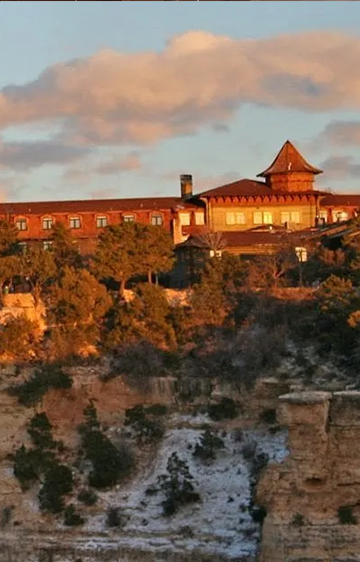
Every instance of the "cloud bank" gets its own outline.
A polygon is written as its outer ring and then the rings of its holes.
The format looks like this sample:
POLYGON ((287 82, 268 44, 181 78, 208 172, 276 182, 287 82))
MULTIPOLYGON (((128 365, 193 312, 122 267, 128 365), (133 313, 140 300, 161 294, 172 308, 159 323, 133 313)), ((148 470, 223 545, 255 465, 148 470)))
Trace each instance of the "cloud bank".
MULTIPOLYGON (((247 103, 278 108, 296 108, 307 111, 321 111, 344 108, 356 110, 360 109, 360 74, 356 71, 360 57, 360 36, 324 31, 283 35, 265 39, 234 39, 201 31, 192 31, 173 38, 161 52, 146 52, 131 54, 105 50, 86 59, 76 59, 49 67, 31 82, 20 85, 9 85, 0 90, 0 129, 23 124, 38 123, 61 126, 62 132, 56 142, 72 147, 93 148, 100 145, 145 145, 158 142, 165 138, 194 133, 205 126, 224 128, 241 105, 247 103)), ((77 153, 69 154, 62 148, 61 156, 43 154, 51 160, 73 158, 77 153)), ((27 147, 25 161, 30 162, 29 149, 33 151, 33 161, 37 160, 37 146, 27 147)), ((16 166, 16 157, 8 155, 6 159, 16 166)))

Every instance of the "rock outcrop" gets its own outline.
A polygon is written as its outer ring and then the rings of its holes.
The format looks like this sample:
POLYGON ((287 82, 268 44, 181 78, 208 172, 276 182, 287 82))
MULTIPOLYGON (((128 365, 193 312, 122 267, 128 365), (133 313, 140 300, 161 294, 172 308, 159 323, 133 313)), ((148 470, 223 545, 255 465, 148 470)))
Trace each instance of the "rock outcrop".
POLYGON ((262 535, 261 562, 360 562, 360 393, 355 391, 331 392, 306 392, 286 394, 279 398, 278 417, 279 424, 288 428, 288 443, 289 455, 283 463, 269 466, 258 485, 258 501, 267 508, 262 535), (339 521, 338 509, 346 507, 353 524, 339 521), (359 525, 354 524, 358 517, 359 525))

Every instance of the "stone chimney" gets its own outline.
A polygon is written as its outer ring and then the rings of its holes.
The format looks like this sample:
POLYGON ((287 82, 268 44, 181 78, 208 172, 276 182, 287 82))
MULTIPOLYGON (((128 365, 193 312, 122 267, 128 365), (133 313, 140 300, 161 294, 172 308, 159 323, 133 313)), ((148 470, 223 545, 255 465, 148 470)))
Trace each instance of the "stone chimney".
POLYGON ((193 180, 192 175, 184 174, 180 175, 181 195, 182 199, 186 200, 187 199, 191 198, 193 195, 193 180))

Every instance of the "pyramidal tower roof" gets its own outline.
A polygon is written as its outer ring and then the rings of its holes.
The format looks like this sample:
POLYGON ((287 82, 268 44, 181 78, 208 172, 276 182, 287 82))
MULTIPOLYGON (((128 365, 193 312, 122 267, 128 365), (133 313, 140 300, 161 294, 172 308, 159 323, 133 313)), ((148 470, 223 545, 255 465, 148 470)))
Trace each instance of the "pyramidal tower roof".
POLYGON ((257 177, 266 177, 272 174, 280 174, 290 172, 306 172, 314 174, 318 174, 322 173, 322 170, 316 168, 309 164, 291 142, 288 139, 284 144, 271 164, 267 169, 257 175, 257 177))

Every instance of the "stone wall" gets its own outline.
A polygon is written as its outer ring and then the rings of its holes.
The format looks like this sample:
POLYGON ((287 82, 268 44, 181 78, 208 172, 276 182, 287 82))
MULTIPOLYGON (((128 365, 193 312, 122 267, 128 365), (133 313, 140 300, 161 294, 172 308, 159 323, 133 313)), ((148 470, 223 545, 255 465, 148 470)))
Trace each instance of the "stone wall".
POLYGON ((360 392, 355 391, 334 392, 307 392, 286 394, 279 398, 278 419, 281 426, 287 426, 289 455, 283 463, 270 466, 265 472, 258 486, 258 501, 268 509, 263 528, 261 562, 360 562, 360 392), (338 507, 351 506, 353 515, 359 519, 359 524, 341 524, 338 517, 338 507))

